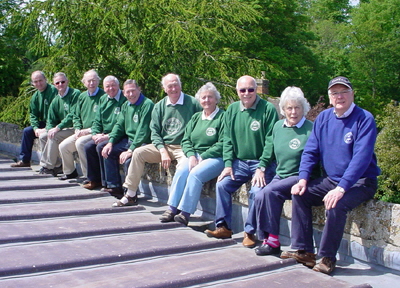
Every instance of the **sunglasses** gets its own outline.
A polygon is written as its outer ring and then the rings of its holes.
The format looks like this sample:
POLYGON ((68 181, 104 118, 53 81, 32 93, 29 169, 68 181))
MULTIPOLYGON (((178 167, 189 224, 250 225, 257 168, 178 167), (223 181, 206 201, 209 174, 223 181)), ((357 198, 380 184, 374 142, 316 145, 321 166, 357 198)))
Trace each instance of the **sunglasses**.
POLYGON ((55 85, 63 84, 67 82, 65 81, 58 81, 60 82, 55 82, 55 85))
POLYGON ((245 93, 247 91, 249 93, 251 93, 255 91, 255 89, 254 88, 250 88, 248 89, 240 89, 238 90, 242 93, 245 93))

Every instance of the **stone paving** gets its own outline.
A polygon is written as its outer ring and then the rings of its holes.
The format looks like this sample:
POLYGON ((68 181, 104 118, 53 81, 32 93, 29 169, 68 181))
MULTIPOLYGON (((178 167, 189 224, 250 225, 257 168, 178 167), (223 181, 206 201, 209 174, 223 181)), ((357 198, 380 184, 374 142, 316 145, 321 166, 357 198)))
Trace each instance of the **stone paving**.
POLYGON ((340 263, 333 277, 312 271, 291 259, 284 260, 273 256, 258 257, 253 250, 241 246, 241 235, 234 235, 233 239, 220 240, 208 238, 202 233, 208 224, 197 217, 192 217, 190 226, 186 227, 174 222, 161 224, 158 219, 166 207, 150 199, 140 198, 138 206, 117 208, 110 207, 115 198, 98 190, 91 191, 84 189, 75 181, 61 181, 51 176, 39 175, 30 168, 11 169, 12 160, 0 155, 0 287, 221 287, 362 287, 397 287, 400 279, 394 271, 382 270, 360 263, 340 263))

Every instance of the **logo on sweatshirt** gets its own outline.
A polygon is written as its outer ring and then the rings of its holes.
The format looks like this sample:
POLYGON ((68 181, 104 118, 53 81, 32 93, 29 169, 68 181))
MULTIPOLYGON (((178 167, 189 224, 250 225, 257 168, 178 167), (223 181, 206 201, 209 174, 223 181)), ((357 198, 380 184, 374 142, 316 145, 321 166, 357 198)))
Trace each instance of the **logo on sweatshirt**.
POLYGON ((353 140, 353 136, 352 132, 348 132, 344 137, 344 141, 346 144, 350 144, 352 143, 354 139, 353 140))
POLYGON ((179 119, 172 117, 174 118, 170 118, 164 122, 164 129, 168 135, 173 135, 181 131, 183 125, 179 119))
POLYGON ((250 124, 250 128, 252 131, 256 131, 260 129, 260 125, 261 126, 259 121, 255 120, 250 124))
POLYGON ((296 138, 292 139, 289 143, 289 147, 294 150, 299 148, 301 143, 301 141, 299 139, 296 138))
POLYGON ((135 113, 132 119, 136 124, 138 121, 138 115, 135 113))
POLYGON ((46 100, 45 98, 44 103, 45 105, 49 105, 47 98, 46 100))
POLYGON ((93 106, 93 112, 97 112, 98 108, 98 105, 97 104, 93 106))
POLYGON ((119 114, 120 112, 120 107, 116 107, 114 111, 114 114, 119 114))
POLYGON ((64 103, 64 110, 67 111, 69 110, 69 105, 66 103, 64 103))
POLYGON ((216 129, 212 127, 210 127, 206 129, 206 135, 208 136, 212 136, 216 134, 216 129))

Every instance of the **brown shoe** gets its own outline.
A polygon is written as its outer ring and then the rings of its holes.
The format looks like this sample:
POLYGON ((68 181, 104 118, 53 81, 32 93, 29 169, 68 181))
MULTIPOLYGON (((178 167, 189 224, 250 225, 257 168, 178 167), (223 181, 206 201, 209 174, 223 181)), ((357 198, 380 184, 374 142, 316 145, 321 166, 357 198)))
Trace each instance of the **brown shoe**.
POLYGON ((228 229, 224 226, 219 226, 221 227, 217 227, 214 231, 206 229, 204 233, 209 237, 219 238, 220 239, 224 239, 231 238, 233 233, 232 232, 232 231, 228 229))
POLYGON ((29 161, 29 163, 23 162, 22 160, 20 161, 19 161, 10 165, 11 167, 15 168, 30 167, 31 165, 29 161))
POLYGON ((244 232, 244 238, 242 243, 244 247, 251 248, 255 247, 256 245, 256 238, 254 234, 249 234, 246 232, 244 232))
POLYGON ((121 199, 112 204, 112 207, 118 207, 131 206, 138 205, 138 201, 137 196, 131 197, 127 195, 124 195, 121 199), (128 202, 124 204, 121 200, 124 200, 122 199, 125 198, 129 201, 128 202))
POLYGON ((308 252, 306 252, 303 250, 299 250, 294 252, 287 251, 283 251, 281 254, 280 258, 284 259, 293 258, 298 262, 303 264, 308 267, 313 268, 316 264, 316 254, 308 252))
POLYGON ((327 257, 323 257, 319 263, 313 267, 313 270, 319 272, 321 272, 325 274, 329 274, 332 273, 336 266, 336 261, 332 261, 331 258, 327 257))
POLYGON ((98 187, 101 187, 102 185, 101 183, 92 181, 87 182, 89 183, 83 185, 82 187, 86 189, 92 190, 98 187))

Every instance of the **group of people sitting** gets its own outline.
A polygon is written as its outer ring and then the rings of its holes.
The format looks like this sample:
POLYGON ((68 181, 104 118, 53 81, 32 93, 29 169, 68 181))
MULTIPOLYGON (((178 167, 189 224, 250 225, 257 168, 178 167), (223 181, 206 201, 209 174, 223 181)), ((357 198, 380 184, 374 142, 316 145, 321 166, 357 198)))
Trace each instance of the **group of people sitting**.
POLYGON ((279 255, 283 258, 293 258, 317 271, 329 274, 335 269, 336 256, 344 231, 347 212, 374 196, 377 186, 377 177, 380 172, 374 152, 377 131, 373 115, 354 104, 354 93, 352 85, 346 77, 339 76, 329 81, 328 92, 331 108, 321 112, 314 123, 304 118, 311 107, 299 87, 287 87, 280 96, 279 109, 283 119, 279 120, 278 113, 274 105, 258 96, 256 79, 247 75, 238 78, 236 86, 239 101, 230 104, 225 112, 217 106, 221 96, 211 81, 202 86, 193 97, 183 93, 179 76, 171 73, 164 76, 161 83, 167 96, 156 104, 143 95, 137 82, 130 79, 124 82, 122 92, 117 78, 108 75, 103 82, 104 91, 98 87, 100 78, 95 70, 84 73, 82 81, 88 90, 82 93, 69 87, 66 75, 61 72, 55 74, 53 80, 55 87, 47 83, 42 71, 32 73, 32 83, 37 89, 30 104, 31 126, 24 129, 20 159, 13 167, 30 167, 33 140, 39 138, 42 151, 40 173, 57 175, 62 168, 64 174, 58 179, 63 180, 79 177, 74 162, 74 152, 78 153, 84 179, 83 187, 89 189, 100 188, 119 199, 111 205, 117 207, 136 205, 139 186, 145 163, 160 163, 165 170, 177 159, 177 167, 170 189, 167 209, 160 217, 161 222, 175 221, 188 226, 190 215, 196 211, 203 184, 217 177, 216 193, 215 230, 205 230, 207 237, 232 238, 232 195, 244 184, 251 181, 248 202, 248 213, 244 228, 243 246, 253 248, 257 243, 257 237, 264 242, 254 250, 257 255, 279 255), (291 238, 293 251, 281 252, 279 237, 280 218, 284 202, 292 199, 292 221, 291 238), (321 260, 317 265, 313 239, 312 206, 326 205, 326 221, 318 251, 321 260), (122 184, 119 167, 124 164, 125 180, 122 184))

